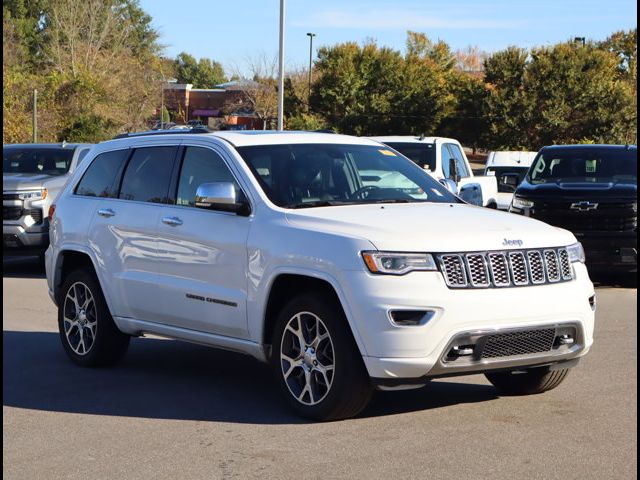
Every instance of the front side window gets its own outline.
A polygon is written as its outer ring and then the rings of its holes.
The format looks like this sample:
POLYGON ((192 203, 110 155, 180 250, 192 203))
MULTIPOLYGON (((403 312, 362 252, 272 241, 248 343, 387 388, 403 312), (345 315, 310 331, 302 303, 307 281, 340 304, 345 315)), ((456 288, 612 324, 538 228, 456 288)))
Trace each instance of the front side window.
POLYGON ((530 179, 532 183, 561 182, 600 182, 604 183, 619 182, 626 182, 637 183, 637 149, 615 148, 560 149, 547 151, 543 151, 536 159, 530 170, 530 179))
POLYGON ((451 179, 450 164, 450 158, 452 158, 451 154, 446 144, 442 144, 440 148, 441 154, 441 159, 443 174, 444 178, 451 179))
POLYGON ((237 149, 272 202, 281 207, 292 208, 368 203, 442 202, 457 203, 456 197, 443 187, 428 174, 415 166, 411 161, 382 146, 326 144, 294 144, 290 145, 270 145, 241 147, 237 149))
POLYGON ((74 149, 62 148, 33 148, 25 147, 23 148, 3 148, 3 173, 38 174, 57 176, 67 173, 70 167, 74 152, 74 149))
POLYGON ((198 187, 204 183, 229 182, 236 184, 234 177, 221 157, 215 152, 207 148, 197 147, 186 147, 178 184, 178 190, 176 203, 179 205, 191 206, 195 206, 195 195, 198 187))
POLYGON ((435 172, 436 164, 436 155, 435 145, 432 143, 398 142, 384 142, 390 147, 396 150, 408 158, 421 167, 435 172))
POLYGON ((448 144, 449 151, 450 151, 452 156, 455 160, 457 173, 461 178, 469 177, 470 175, 465 161, 464 156, 459 146, 455 144, 448 144))
POLYGON ((169 186, 177 147, 147 147, 135 149, 124 174, 119 196, 120 199, 156 203, 171 203, 169 196, 169 186))
POLYGON ((129 149, 125 149, 102 153, 98 155, 87 169, 75 190, 76 195, 101 197, 106 198, 117 198, 117 177, 129 153, 129 149))

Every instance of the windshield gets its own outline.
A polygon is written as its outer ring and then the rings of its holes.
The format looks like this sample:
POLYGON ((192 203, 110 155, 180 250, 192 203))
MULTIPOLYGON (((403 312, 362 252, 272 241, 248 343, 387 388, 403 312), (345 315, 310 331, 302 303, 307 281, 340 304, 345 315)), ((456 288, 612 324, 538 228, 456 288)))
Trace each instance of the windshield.
POLYGON ((401 153, 403 155, 410 159, 419 166, 423 168, 426 166, 430 171, 435 171, 436 165, 436 156, 435 145, 431 143, 419 143, 385 142, 385 144, 401 153))
POLYGON ((441 185, 406 159, 389 149, 381 146, 322 144, 294 144, 239 147, 238 151, 250 168, 271 201, 282 208, 297 208, 364 203, 390 203, 427 202, 458 203, 458 199, 441 185))
POLYGON ((64 174, 69 171, 74 151, 73 149, 53 148, 5 148, 3 150, 3 174, 12 173, 39 174, 43 174, 55 176, 64 174))
POLYGON ((543 151, 536 159, 530 171, 530 180, 533 184, 552 182, 599 182, 604 183, 627 182, 637 183, 637 150, 622 148, 616 148, 562 149, 543 151))

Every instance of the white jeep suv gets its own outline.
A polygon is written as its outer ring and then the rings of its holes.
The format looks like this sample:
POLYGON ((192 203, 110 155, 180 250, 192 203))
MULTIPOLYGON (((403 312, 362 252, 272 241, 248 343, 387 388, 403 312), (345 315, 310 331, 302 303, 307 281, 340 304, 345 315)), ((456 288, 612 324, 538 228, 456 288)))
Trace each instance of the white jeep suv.
POLYGON ((483 372, 498 389, 513 394, 538 393, 556 387, 592 344, 595 298, 579 244, 570 232, 524 217, 465 204, 413 162, 377 142, 361 138, 324 133, 255 132, 179 133, 171 131, 112 140, 96 145, 57 199, 50 230, 51 245, 45 257, 49 293, 58 307, 59 336, 70 359, 83 366, 112 364, 124 355, 131 337, 152 334, 246 353, 271 364, 285 398, 302 416, 322 420, 351 417, 365 408, 374 388, 403 389, 425 385, 430 378, 483 372))

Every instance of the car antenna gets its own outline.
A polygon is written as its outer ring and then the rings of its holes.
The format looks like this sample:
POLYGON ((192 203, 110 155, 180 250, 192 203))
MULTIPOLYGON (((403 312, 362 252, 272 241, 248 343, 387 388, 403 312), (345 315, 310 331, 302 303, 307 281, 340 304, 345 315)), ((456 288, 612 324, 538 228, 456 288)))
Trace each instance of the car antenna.
POLYGON ((63 148, 66 147, 67 143, 65 138, 64 140, 63 138, 62 145, 63 148))
POLYGON ((424 133, 421 133, 419 139, 420 141, 424 140, 425 136, 424 133))

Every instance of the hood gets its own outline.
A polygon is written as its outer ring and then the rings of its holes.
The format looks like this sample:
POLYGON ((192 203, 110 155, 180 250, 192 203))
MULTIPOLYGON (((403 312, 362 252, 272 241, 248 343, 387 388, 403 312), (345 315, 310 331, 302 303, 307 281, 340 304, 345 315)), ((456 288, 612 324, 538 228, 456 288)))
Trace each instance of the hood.
POLYGON ((441 252, 453 252, 552 247, 569 245, 576 242, 575 237, 569 232, 526 217, 490 209, 461 204, 413 203, 409 204, 385 204, 321 207, 287 212, 286 216, 289 223, 297 227, 366 239, 375 245, 376 249, 390 251, 441 252))
POLYGON ((524 180, 517 188, 516 195, 533 200, 539 198, 543 200, 582 200, 586 199, 593 200, 635 199, 637 196, 637 183, 613 182, 602 183, 584 182, 561 183, 557 182, 536 184, 531 184, 528 180, 524 180))
POLYGON ((36 173, 7 173, 3 175, 3 191, 26 190, 37 189, 45 187, 48 188, 62 187, 67 179, 67 175, 54 176, 36 173))

